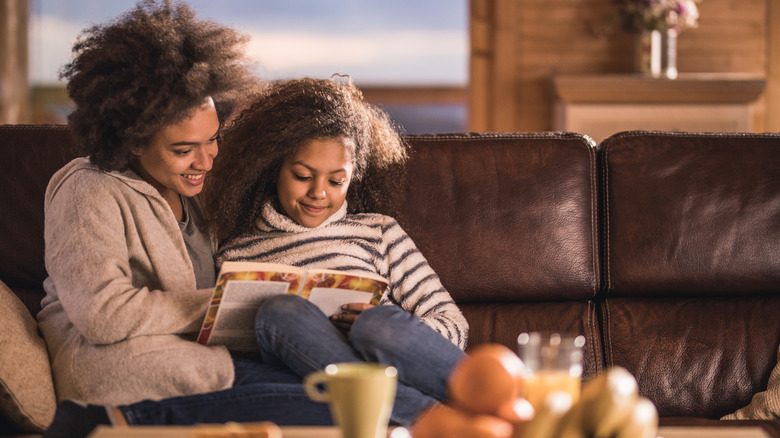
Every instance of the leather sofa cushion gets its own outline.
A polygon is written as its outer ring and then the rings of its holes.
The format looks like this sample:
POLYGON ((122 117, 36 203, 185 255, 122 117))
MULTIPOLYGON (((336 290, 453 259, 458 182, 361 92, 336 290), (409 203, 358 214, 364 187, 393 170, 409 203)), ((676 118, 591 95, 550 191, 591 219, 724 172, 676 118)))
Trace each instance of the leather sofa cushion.
POLYGON ((606 279, 609 296, 639 296, 678 295, 711 296, 737 294, 777 294, 780 278, 780 136, 773 134, 761 135, 627 132, 610 137, 600 146, 603 169, 605 219, 606 279))
POLYGON ((405 208, 415 220, 401 221, 457 303, 490 301, 503 302, 538 300, 585 300, 595 296, 599 288, 597 241, 595 149, 588 138, 577 134, 551 133, 492 134, 408 136, 413 154, 408 166, 410 186, 405 208))
POLYGON ((516 352, 518 347, 517 338, 520 333, 534 331, 553 331, 561 333, 572 333, 585 335, 586 341, 583 351, 583 382, 602 371, 603 355, 597 312, 597 305, 592 301, 544 301, 539 302, 505 303, 462 303, 461 308, 470 325, 469 345, 476 346, 484 343, 495 342, 505 345, 516 352))
POLYGON ((13 291, 18 293, 33 316, 40 310, 40 301, 43 297, 42 283, 46 276, 43 262, 44 258, 43 217, 44 193, 51 175, 73 158, 71 133, 64 125, 7 125, 2 127, 0 142, 4 162, 13 165, 5 165, 0 173, 0 247, 0 277, 13 291))
POLYGON ((742 297, 732 299, 690 298, 608 298, 603 303, 606 366, 619 365, 625 367, 637 378, 640 394, 653 400, 662 416, 690 416, 710 418, 719 418, 749 404, 752 395, 765 389, 776 359, 780 336, 780 299, 774 297, 759 296, 752 298, 742 297))

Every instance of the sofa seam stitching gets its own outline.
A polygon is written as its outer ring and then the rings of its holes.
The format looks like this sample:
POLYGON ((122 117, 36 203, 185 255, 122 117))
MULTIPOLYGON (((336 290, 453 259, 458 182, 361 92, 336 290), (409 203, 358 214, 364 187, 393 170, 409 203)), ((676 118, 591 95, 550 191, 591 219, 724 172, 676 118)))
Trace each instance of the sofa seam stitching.
POLYGON ((588 148, 590 160, 590 166, 591 213, 591 233, 592 267, 594 275, 594 281, 592 287, 593 293, 591 298, 595 298, 598 293, 598 289, 600 273, 598 266, 598 229, 597 212, 598 206, 597 202, 598 192, 598 186, 597 169, 596 165, 597 157, 596 151, 592 148, 588 148))
POLYGON ((611 322, 610 308, 608 303, 609 299, 609 293, 611 289, 610 242, 610 230, 609 209, 610 205, 609 198, 609 164, 608 156, 611 149, 608 141, 604 148, 602 169, 604 173, 603 195, 604 221, 604 263, 603 267, 606 271, 605 276, 605 295, 603 303, 604 309, 604 331, 606 338, 604 342, 606 349, 605 353, 606 365, 608 366, 613 363, 613 348, 611 340, 611 322))
POLYGON ((468 135, 428 134, 411 134, 405 136, 405 140, 435 142, 456 140, 485 141, 508 138, 517 139, 532 139, 585 140, 585 143, 590 144, 585 134, 563 132, 521 133, 504 133, 498 132, 496 133, 477 133, 472 136, 468 135))

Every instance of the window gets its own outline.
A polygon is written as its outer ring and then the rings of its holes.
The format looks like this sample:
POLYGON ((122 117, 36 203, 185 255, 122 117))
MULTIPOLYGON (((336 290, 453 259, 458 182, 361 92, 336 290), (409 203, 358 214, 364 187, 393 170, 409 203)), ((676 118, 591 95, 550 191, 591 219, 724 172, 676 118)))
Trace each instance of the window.
MULTIPOLYGON (((304 76, 329 77, 334 73, 349 74, 370 100, 384 107, 406 133, 465 131, 466 119, 465 90, 468 72, 468 0, 341 0, 190 0, 189 3, 201 18, 208 18, 233 27, 252 36, 248 51, 258 64, 257 74, 265 79, 274 80, 304 76)), ((51 103, 58 94, 62 97, 62 85, 57 78, 60 67, 68 61, 72 45, 81 30, 93 24, 102 23, 134 7, 135 0, 108 1, 100 0, 33 0, 30 27, 30 82, 42 100, 49 99, 47 110, 62 119, 69 108, 51 103)), ((39 101, 33 107, 43 106, 39 101)))

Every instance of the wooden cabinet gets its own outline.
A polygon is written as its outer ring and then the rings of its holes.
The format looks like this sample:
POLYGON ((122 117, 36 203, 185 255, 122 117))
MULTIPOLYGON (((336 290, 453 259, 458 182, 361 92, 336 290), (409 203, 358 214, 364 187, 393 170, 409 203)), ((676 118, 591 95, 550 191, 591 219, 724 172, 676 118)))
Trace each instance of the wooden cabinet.
POLYGON ((617 132, 628 130, 660 130, 714 132, 750 132, 753 128, 753 104, 764 91, 766 79, 757 75, 733 73, 681 73, 677 79, 656 79, 641 75, 587 75, 557 76, 553 78, 553 87, 556 95, 554 121, 554 130, 571 131, 588 135, 598 142, 617 132))

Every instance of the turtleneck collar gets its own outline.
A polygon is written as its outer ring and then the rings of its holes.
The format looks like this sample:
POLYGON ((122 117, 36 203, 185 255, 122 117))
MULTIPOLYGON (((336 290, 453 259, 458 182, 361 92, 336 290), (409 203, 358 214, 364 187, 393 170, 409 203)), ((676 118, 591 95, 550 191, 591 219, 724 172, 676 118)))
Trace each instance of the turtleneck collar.
POLYGON ((299 224, 286 215, 281 213, 269 202, 264 205, 261 218, 257 221, 256 226, 258 230, 263 232, 280 231, 296 233, 302 233, 326 227, 332 223, 342 219, 346 216, 347 208, 347 202, 345 201, 339 210, 328 218, 322 224, 312 228, 303 226, 299 224))

